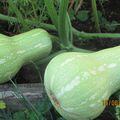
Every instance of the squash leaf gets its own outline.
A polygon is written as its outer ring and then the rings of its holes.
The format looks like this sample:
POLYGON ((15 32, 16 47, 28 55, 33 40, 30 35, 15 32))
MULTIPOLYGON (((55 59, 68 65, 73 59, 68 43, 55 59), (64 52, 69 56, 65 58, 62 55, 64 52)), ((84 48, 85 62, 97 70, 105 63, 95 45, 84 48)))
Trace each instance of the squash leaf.
POLYGON ((82 10, 78 12, 77 17, 81 22, 83 22, 87 21, 89 17, 88 13, 90 13, 86 10, 82 10))

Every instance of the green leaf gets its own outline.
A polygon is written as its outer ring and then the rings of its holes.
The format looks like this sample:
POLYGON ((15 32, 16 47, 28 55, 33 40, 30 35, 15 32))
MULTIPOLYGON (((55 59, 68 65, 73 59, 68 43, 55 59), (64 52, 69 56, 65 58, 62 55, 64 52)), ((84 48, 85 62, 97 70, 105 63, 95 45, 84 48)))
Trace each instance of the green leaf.
POLYGON ((90 13, 86 10, 82 10, 78 12, 77 17, 80 21, 84 22, 88 20, 89 16, 88 13, 90 13))
POLYGON ((52 105, 49 99, 48 98, 47 96, 45 99, 44 97, 44 100, 40 102, 38 102, 35 106, 38 111, 44 114, 48 112, 52 106, 52 105))
MULTIPOLYGON (((32 112, 28 111, 27 114, 27 120, 36 120, 34 112, 32 112)), ((41 118, 41 120, 42 120, 42 119, 41 118)))
POLYGON ((6 105, 4 101, 0 100, 0 109, 5 109, 6 107, 6 105))
POLYGON ((75 13, 73 9, 72 8, 69 12, 70 19, 73 20, 76 18, 74 17, 75 15, 75 13))
POLYGON ((108 22, 110 21, 108 21, 106 25, 105 26, 105 27, 107 30, 112 32, 116 30, 117 26, 117 21, 108 22))
POLYGON ((14 112, 13 119, 14 120, 26 120, 25 117, 25 116, 24 112, 16 112, 15 114, 14 112))

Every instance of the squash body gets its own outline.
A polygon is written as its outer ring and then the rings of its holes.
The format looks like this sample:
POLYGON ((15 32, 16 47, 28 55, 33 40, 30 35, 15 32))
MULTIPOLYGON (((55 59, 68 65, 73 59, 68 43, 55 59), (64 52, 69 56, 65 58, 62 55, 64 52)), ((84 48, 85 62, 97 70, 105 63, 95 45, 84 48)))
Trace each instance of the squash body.
POLYGON ((88 120, 93 119, 100 115, 104 109, 103 101, 109 99, 110 95, 116 91, 120 88, 120 74, 119 76, 120 68, 120 57, 118 53, 120 52, 120 47, 117 47, 113 48, 104 50, 94 53, 84 53, 70 52, 61 54, 52 59, 50 63, 48 65, 45 72, 44 82, 45 88, 50 99, 52 103, 56 109, 65 119, 70 120, 88 120))
POLYGON ((46 56, 50 53, 52 47, 52 43, 50 37, 47 32, 41 29, 35 29, 28 32, 20 34, 13 37, 8 37, 4 35, 1 34, 0 37, 0 83, 3 83, 9 80, 10 79, 18 72, 22 65, 27 64, 28 62, 36 60, 42 58, 46 56))
POLYGON ((11 38, 2 39, 0 36, 0 83, 2 83, 9 79, 11 79, 11 77, 15 75, 18 71, 22 65, 23 63, 22 59, 18 58, 17 54, 16 53, 17 50, 16 47, 15 43, 11 40, 9 39, 11 38))

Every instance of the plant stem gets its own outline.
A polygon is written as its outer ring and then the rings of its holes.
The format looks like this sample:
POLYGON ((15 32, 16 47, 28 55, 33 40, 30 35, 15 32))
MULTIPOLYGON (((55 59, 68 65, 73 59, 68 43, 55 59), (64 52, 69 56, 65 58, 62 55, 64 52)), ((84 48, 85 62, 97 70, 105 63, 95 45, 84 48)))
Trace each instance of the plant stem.
POLYGON ((69 40, 72 45, 73 43, 73 35, 72 26, 69 14, 67 13, 68 24, 69 34, 69 40))
MULTIPOLYGON (((39 24, 35 22, 28 19, 26 19, 24 20, 27 25, 36 26, 34 27, 39 27, 43 28, 47 30, 56 30, 55 26, 50 24, 43 23, 39 23, 39 24)), ((19 23, 21 24, 21 20, 20 22, 17 18, 8 16, 6 15, 0 14, 0 19, 6 21, 10 22, 19 23)))
POLYGON ((54 6, 54 4, 53 0, 44 0, 45 4, 47 8, 48 13, 52 21, 56 28, 57 30, 58 26, 58 16, 56 10, 54 6))
POLYGON ((111 38, 115 39, 120 38, 120 34, 118 33, 91 33, 81 32, 74 28, 73 29, 73 34, 78 37, 80 38, 89 39, 103 38, 111 38))
POLYGON ((100 28, 99 19, 97 11, 97 7, 96 0, 92 0, 91 3, 92 1, 92 8, 93 14, 95 25, 96 31, 100 33, 101 32, 100 28))
POLYGON ((78 6, 76 7, 75 12, 76 14, 78 11, 81 7, 83 3, 83 0, 79 0, 78 6))
MULTIPOLYGON (((118 33, 91 33, 81 32, 74 28, 72 28, 73 32, 74 35, 80 38, 90 39, 103 38, 114 38, 117 39, 115 38, 120 38, 120 34, 118 33)), ((38 24, 40 25, 36 24, 37 23, 30 20, 26 19, 25 18, 25 22, 28 26, 29 25, 37 27, 40 27, 47 30, 51 30, 55 31, 56 30, 55 26, 50 24, 44 23, 40 23, 38 24)), ((0 14, 0 19, 5 21, 17 23, 19 23, 21 22, 14 17, 11 17, 6 15, 0 14)))
POLYGON ((58 24, 58 29, 60 40, 63 45, 63 49, 65 47, 70 47, 72 43, 71 43, 70 39, 69 35, 70 37, 69 33, 70 35, 69 29, 70 31, 69 27, 70 29, 69 25, 70 27, 69 20, 69 19, 67 15, 67 11, 69 2, 69 0, 61 0, 60 3, 59 11, 58 24))
POLYGON ((71 51, 76 52, 80 52, 87 53, 91 53, 95 51, 93 51, 84 49, 78 48, 74 46, 73 47, 71 51))

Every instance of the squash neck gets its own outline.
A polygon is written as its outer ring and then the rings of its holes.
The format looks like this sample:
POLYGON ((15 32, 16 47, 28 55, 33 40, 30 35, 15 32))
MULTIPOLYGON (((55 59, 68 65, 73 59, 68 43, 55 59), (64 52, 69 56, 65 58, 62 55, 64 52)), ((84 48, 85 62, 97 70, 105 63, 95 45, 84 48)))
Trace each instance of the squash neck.
POLYGON ((24 33, 20 34, 13 37, 12 38, 16 43, 16 47, 18 48, 17 55, 21 57, 22 57, 22 58, 24 62, 24 64, 25 64, 32 61, 36 60, 42 57, 45 57, 50 52, 51 48, 50 45, 51 47, 51 41, 49 36, 47 32, 43 30, 39 29, 37 29, 24 33))
POLYGON ((110 86, 112 93, 113 93, 119 90, 120 88, 120 46, 116 47, 115 47, 108 49, 103 50, 98 52, 100 54, 95 54, 100 56, 96 57, 101 61, 102 61, 104 65, 102 66, 104 66, 107 73, 105 74, 107 74, 108 72, 110 81, 109 83, 111 87, 110 86))

